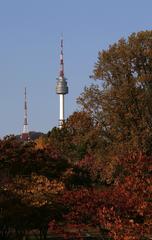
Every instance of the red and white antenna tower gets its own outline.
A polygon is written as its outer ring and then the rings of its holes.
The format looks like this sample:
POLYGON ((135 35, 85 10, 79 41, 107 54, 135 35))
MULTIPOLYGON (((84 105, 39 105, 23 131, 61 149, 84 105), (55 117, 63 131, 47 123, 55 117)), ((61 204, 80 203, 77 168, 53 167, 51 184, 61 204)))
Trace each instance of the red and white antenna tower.
POLYGON ((59 74, 61 78, 64 78, 64 63, 63 50, 63 36, 61 39, 61 46, 60 59, 60 74, 59 74))
POLYGON ((26 89, 25 87, 24 98, 24 121, 23 130, 21 135, 21 139, 24 141, 26 141, 30 140, 28 126, 28 121, 27 106, 27 94, 26 89))

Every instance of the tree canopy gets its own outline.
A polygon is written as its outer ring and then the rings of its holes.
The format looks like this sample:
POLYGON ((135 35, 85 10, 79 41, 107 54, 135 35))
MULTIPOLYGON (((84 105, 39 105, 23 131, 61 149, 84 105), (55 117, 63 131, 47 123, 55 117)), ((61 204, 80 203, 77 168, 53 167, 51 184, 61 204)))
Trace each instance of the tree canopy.
POLYGON ((78 99, 78 102, 84 111, 88 112, 100 123, 104 138, 105 136, 110 143, 120 147, 122 145, 131 149, 139 149, 147 152, 151 151, 152 137, 152 31, 146 31, 144 32, 134 33, 129 36, 127 40, 123 38, 116 43, 112 45, 106 50, 99 52, 98 59, 95 65, 93 73, 93 77, 96 81, 97 79, 102 81, 102 87, 95 84, 87 87, 78 99))

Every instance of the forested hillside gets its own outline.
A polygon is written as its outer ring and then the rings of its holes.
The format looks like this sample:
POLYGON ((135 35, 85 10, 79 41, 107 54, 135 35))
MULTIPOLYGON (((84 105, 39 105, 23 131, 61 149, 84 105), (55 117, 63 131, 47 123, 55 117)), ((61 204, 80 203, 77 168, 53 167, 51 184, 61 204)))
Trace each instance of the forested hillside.
POLYGON ((84 91, 77 99, 80 110, 72 114, 65 122, 62 128, 54 128, 46 134, 31 142, 23 142, 10 135, 0 141, 0 240, 15 239, 19 240, 28 239, 91 239, 126 240, 150 240, 152 236, 151 228, 152 224, 152 186, 152 99, 152 31, 146 31, 132 34, 127 39, 121 39, 106 50, 99 52, 98 59, 94 67, 92 78, 96 81, 91 86, 85 87, 84 91))

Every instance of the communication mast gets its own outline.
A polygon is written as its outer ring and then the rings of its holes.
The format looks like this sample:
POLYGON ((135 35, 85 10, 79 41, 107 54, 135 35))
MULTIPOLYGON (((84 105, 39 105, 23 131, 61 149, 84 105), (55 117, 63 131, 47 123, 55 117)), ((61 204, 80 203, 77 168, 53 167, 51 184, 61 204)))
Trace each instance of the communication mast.
POLYGON ((27 106, 27 96, 26 89, 25 87, 24 96, 24 121, 23 130, 21 135, 21 139, 24 141, 29 141, 30 139, 28 127, 28 121, 27 106))
POLYGON ((61 44, 60 61, 60 68, 59 77, 57 79, 56 89, 56 93, 59 94, 60 104, 60 109, 59 113, 60 111, 59 118, 59 128, 62 128, 64 121, 64 95, 68 94, 68 88, 67 83, 66 79, 67 80, 64 75, 64 65, 63 48, 63 37, 61 40, 61 44))

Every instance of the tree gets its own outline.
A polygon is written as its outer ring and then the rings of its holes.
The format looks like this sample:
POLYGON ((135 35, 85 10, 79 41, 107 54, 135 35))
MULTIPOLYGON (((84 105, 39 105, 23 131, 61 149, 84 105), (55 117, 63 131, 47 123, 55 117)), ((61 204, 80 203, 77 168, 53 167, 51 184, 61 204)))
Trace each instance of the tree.
POLYGON ((68 163, 65 158, 63 158, 59 151, 54 146, 47 144, 43 146, 36 142, 23 143, 23 142, 13 137, 7 137, 6 139, 2 140, 0 140, 0 153, 1 151, 0 160, 0 170, 2 178, 7 177, 13 177, 17 175, 23 175, 30 176, 33 172, 47 177, 50 179, 57 179, 61 178, 62 174, 67 167, 68 167, 68 163))
POLYGON ((151 209, 152 205, 151 200, 151 157, 147 157, 141 154, 134 153, 128 156, 123 157, 118 159, 118 163, 119 169, 118 174, 115 179, 115 183, 113 187, 110 191, 106 191, 106 201, 104 205, 99 207, 98 215, 99 223, 102 228, 106 228, 109 232, 109 236, 110 236, 115 240, 129 240, 136 239, 134 240, 146 239, 150 239, 151 233, 150 227, 152 223, 151 216, 151 209))
POLYGON ((1 195, 0 202, 1 206, 0 219, 0 236, 4 238, 1 239, 7 239, 10 234, 15 232, 15 239, 22 240, 25 235, 27 231, 35 229, 39 230, 40 235, 40 239, 46 239, 48 227, 48 223, 53 219, 57 219, 59 214, 59 205, 56 201, 57 196, 63 192, 64 188, 64 184, 55 180, 50 181, 46 177, 33 174, 32 173, 31 177, 19 176, 1 186, 1 195))
POLYGON ((109 144, 113 144, 115 147, 124 148, 135 149, 139 148, 150 154, 152 147, 152 68, 152 31, 146 31, 144 32, 134 33, 129 36, 127 40, 121 38, 117 43, 110 45, 108 50, 99 52, 97 64, 96 62, 93 73, 93 77, 96 81, 98 79, 103 81, 102 89, 98 86, 93 85, 85 90, 78 99, 78 103, 81 105, 82 109, 90 113, 101 126, 103 136, 109 144))
POLYGON ((53 146, 65 157, 69 162, 75 162, 83 158, 85 155, 87 153, 93 148, 96 143, 94 136, 95 134, 93 126, 94 125, 91 117, 85 112, 74 112, 65 122, 62 128, 63 129, 55 128, 50 132, 48 134, 48 145, 53 146))
POLYGON ((115 180, 113 184, 107 187, 103 186, 99 188, 93 187, 83 187, 65 191, 65 192, 62 196, 62 202, 65 208, 63 219, 64 219, 64 228, 67 223, 72 224, 76 228, 81 225, 81 231, 85 227, 87 232, 93 227, 98 232, 98 236, 104 239, 108 236, 115 240, 131 240, 150 239, 152 219, 151 216, 151 209, 152 205, 151 200, 151 157, 147 157, 142 154, 135 153, 128 156, 118 157, 117 160, 117 171, 115 175, 115 180))

